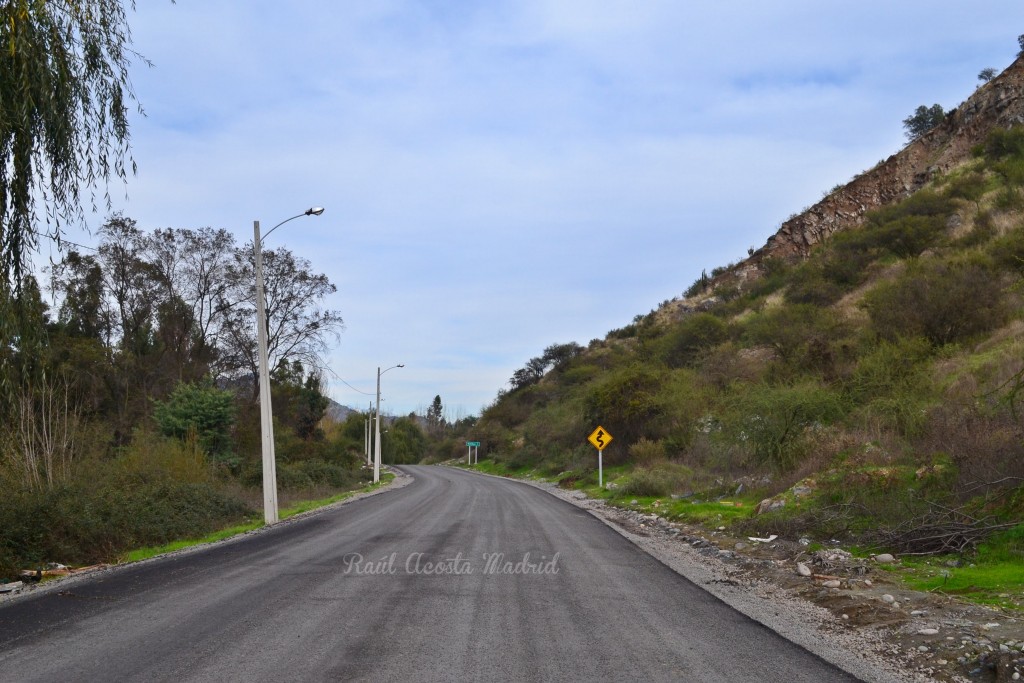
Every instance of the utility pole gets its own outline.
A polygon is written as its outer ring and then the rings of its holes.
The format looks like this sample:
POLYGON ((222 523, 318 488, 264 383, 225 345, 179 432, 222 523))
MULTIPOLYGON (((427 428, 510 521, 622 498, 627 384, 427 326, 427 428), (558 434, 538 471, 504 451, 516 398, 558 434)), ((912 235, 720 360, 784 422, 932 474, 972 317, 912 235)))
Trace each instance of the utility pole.
POLYGON ((367 466, 371 465, 371 427, 370 425, 372 413, 372 401, 368 405, 368 409, 365 420, 365 439, 364 448, 367 466))
POLYGON ((382 371, 378 365, 377 379, 375 435, 376 439, 375 447, 374 470, 373 482, 376 483, 380 481, 380 469, 381 459, 380 402, 381 398, 380 383, 381 375, 391 369, 405 367, 404 364, 398 364, 382 371))

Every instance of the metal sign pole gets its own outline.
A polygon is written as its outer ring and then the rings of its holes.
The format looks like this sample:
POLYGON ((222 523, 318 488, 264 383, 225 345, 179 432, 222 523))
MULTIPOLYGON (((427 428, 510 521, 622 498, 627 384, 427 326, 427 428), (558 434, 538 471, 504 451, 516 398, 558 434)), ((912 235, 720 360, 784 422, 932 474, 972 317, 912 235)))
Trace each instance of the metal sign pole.
POLYGON ((613 439, 612 435, 602 428, 604 427, 598 426, 588 438, 588 440, 598 451, 599 477, 599 486, 603 489, 603 449, 608 446, 613 439))

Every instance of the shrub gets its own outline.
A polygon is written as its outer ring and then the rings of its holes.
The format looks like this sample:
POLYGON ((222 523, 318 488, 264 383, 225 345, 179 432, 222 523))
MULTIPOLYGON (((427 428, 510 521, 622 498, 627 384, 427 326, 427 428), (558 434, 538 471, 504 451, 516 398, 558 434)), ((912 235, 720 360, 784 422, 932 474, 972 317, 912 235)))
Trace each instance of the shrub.
POLYGON ((702 351, 725 341, 728 337, 728 325, 717 316, 703 312, 690 315, 670 330, 661 340, 659 356, 669 367, 680 367, 692 363, 702 351))
POLYGON ((726 425, 726 432, 733 440, 747 444, 758 461, 778 470, 788 470, 798 463, 805 453, 808 442, 806 431, 812 427, 836 420, 844 414, 845 406, 837 393, 814 382, 805 381, 799 383, 777 386, 762 383, 734 393, 726 425))
POLYGON ((909 216, 946 216, 956 208, 951 199, 930 189, 922 189, 901 202, 890 206, 878 209, 868 214, 868 220, 870 224, 880 225, 890 221, 909 216))
POLYGON ((235 418, 234 399, 232 392, 218 389, 210 384, 183 384, 178 385, 165 402, 155 401, 154 417, 162 434, 185 439, 190 433, 194 433, 202 449, 214 459, 225 461, 231 459, 231 447, 230 430, 235 418))
POLYGON ((212 482, 198 481, 206 475, 197 473, 186 447, 175 442, 138 439, 115 459, 92 463, 80 476, 63 485, 42 492, 10 488, 0 498, 0 527, 5 531, 0 537, 0 576, 48 562, 71 564, 89 564, 114 561, 119 553, 134 547, 162 544, 176 539, 197 536, 240 521, 251 512, 243 503, 218 490, 212 482), (175 481, 183 472, 194 481, 175 481))
POLYGON ((983 153, 986 159, 993 161, 1014 157, 1019 158, 1024 158, 1024 127, 1016 126, 1009 129, 999 128, 994 129, 989 133, 983 146, 983 153))
POLYGON ((748 344, 772 347, 786 362, 796 362, 806 358, 808 349, 818 341, 829 343, 844 336, 846 332, 846 326, 831 310, 808 304, 793 304, 770 309, 750 317, 745 323, 743 338, 748 344))
POLYGON ((629 457, 631 462, 644 465, 649 465, 655 462, 665 460, 666 456, 666 449, 664 444, 660 441, 652 441, 644 437, 643 437, 629 447, 629 457))
POLYGON ((974 203, 977 208, 980 201, 989 188, 989 183, 981 172, 973 171, 955 176, 949 178, 946 190, 946 195, 955 199, 960 199, 974 203))
POLYGON ((1007 212, 1021 210, 1024 206, 1024 196, 1017 187, 1003 187, 996 195, 994 201, 994 205, 996 209, 1007 212))
POLYGON ((1020 275, 1024 273, 1024 226, 1018 226, 1017 228, 991 242, 986 250, 997 266, 1020 275))
POLYGON ((879 241, 888 251, 901 258, 912 258, 918 256, 924 251, 938 243, 940 237, 945 233, 946 227, 945 217, 941 215, 910 215, 880 225, 876 230, 879 241))
POLYGON ((794 272, 785 293, 785 301, 794 304, 808 304, 816 306, 827 306, 837 301, 848 291, 860 281, 867 266, 867 261, 850 266, 855 263, 849 260, 841 261, 843 265, 840 269, 831 269, 827 258, 807 262, 794 272))
POLYGON ((924 337, 937 346, 964 340, 995 327, 1005 321, 1008 313, 1002 286, 998 276, 986 262, 976 260, 940 261, 916 264, 895 281, 882 283, 869 292, 864 302, 875 330, 883 338, 891 341, 903 337, 924 337))
POLYGON ((892 342, 884 341, 858 360, 857 364, 846 383, 846 387, 851 397, 858 401, 863 402, 895 392, 920 383, 924 365, 931 356, 932 346, 926 339, 919 337, 899 338, 892 342))
POLYGON ((687 487, 691 480, 693 475, 692 471, 684 466, 666 462, 662 462, 649 467, 637 468, 622 485, 620 490, 623 495, 640 496, 663 497, 687 487))
POLYGON ((627 443, 636 439, 657 416, 660 411, 655 397, 661 381, 660 374, 647 364, 632 364, 610 371, 604 379, 596 383, 587 394, 584 403, 584 417, 588 423, 604 425, 618 439, 622 439, 627 443))

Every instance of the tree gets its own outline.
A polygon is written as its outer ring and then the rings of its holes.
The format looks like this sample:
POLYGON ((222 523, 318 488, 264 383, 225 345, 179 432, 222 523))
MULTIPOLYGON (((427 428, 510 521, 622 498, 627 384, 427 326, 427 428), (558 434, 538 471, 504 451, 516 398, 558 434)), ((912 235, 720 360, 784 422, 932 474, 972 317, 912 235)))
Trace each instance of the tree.
POLYGON ((997 74, 996 69, 989 67, 981 70, 978 75, 978 80, 984 83, 989 81, 993 79, 997 74))
POLYGON ((382 434, 381 447, 383 461, 389 464, 408 464, 420 462, 426 453, 427 443, 425 436, 416 422, 408 417, 400 417, 391 422, 386 433, 382 434))
POLYGON ((944 119, 945 113, 940 104, 933 104, 930 108, 923 105, 919 106, 912 115, 903 120, 903 125, 905 129, 905 134, 910 141, 917 140, 933 128, 941 123, 944 119))
POLYGON ((102 268, 94 256, 81 254, 75 251, 71 251, 51 269, 51 289, 62 301, 58 313, 58 321, 64 333, 70 336, 77 337, 93 338, 109 344, 111 331, 110 317, 106 305, 102 268))
MULTIPOLYGON (((225 334, 226 316, 232 305, 228 297, 228 282, 227 273, 237 249, 233 236, 223 229, 204 228, 197 230, 167 228, 157 230, 148 238, 146 248, 150 260, 160 273, 159 279, 168 297, 178 297, 190 310, 190 316, 202 347, 209 349, 218 349, 225 334)), ((215 373, 219 375, 216 357, 212 358, 215 373)))
POLYGON ((426 413, 426 420, 428 429, 432 434, 436 434, 443 427, 445 422, 444 417, 442 401, 440 396, 436 395, 426 413))
POLYGON ((1018 35, 1018 44, 1020 49, 1018 53, 1018 57, 1024 56, 1024 34, 1018 35))
POLYGON ((558 370, 563 368, 567 363, 581 354, 583 349, 576 341, 563 344, 552 344, 546 348, 541 358, 547 367, 549 364, 553 369, 558 370))
POLYGON ((535 384, 551 369, 560 370, 570 361, 578 356, 583 351, 583 347, 573 341, 565 344, 553 344, 546 348, 541 356, 530 359, 523 368, 517 370, 509 381, 513 391, 535 384))
MULTIPOLYGON (((338 311, 319 308, 319 302, 326 296, 335 292, 336 288, 325 275, 312 272, 310 262, 282 248, 263 251, 263 268, 266 297, 266 314, 268 322, 268 351, 271 368, 296 361, 309 368, 323 367, 321 355, 326 352, 328 340, 338 335, 343 328, 343 321, 338 311)), ((259 375, 255 324, 255 270, 253 248, 247 245, 234 251, 233 260, 226 273, 228 284, 225 294, 228 303, 221 349, 224 367, 255 378, 259 375)), ((253 382, 253 396, 258 395, 258 386, 253 382)))
POLYGON ((135 100, 128 74, 130 58, 140 56, 132 50, 126 11, 122 0, 10 0, 0 4, 0 135, 0 272, 7 281, 17 283, 37 242, 38 201, 42 203, 47 225, 46 237, 60 240, 63 223, 85 219, 80 200, 83 189, 88 192, 94 209, 97 203, 97 190, 101 185, 109 208, 108 184, 113 175, 126 181, 128 169, 135 166, 130 157, 127 104, 135 100))
POLYGON ((101 242, 97 251, 107 290, 112 299, 113 314, 120 333, 119 341, 122 348, 140 356, 151 348, 156 312, 162 289, 157 267, 149 257, 147 250, 148 237, 137 227, 136 221, 116 214, 100 228, 101 242))
POLYGON ((210 384, 180 384, 165 402, 155 401, 154 417, 162 434, 180 438, 195 437, 204 451, 212 458, 223 461, 231 460, 231 447, 230 430, 235 418, 235 408, 233 394, 229 391, 218 389, 210 384))
POLYGON ((322 393, 322 378, 315 369, 307 374, 300 361, 287 362, 282 361, 272 374, 273 385, 272 402, 275 420, 292 429, 297 437, 305 441, 322 440, 324 436, 319 424, 326 413, 329 401, 322 393))

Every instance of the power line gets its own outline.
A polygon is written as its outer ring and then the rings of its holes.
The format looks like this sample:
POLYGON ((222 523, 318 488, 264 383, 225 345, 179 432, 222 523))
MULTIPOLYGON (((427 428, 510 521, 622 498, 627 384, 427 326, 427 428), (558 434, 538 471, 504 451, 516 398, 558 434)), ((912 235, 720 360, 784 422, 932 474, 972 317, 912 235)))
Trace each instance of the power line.
POLYGON ((374 392, 366 392, 356 388, 342 378, 329 367, 324 367, 333 377, 347 386, 354 391, 361 394, 369 396, 374 396, 377 394, 374 392))

